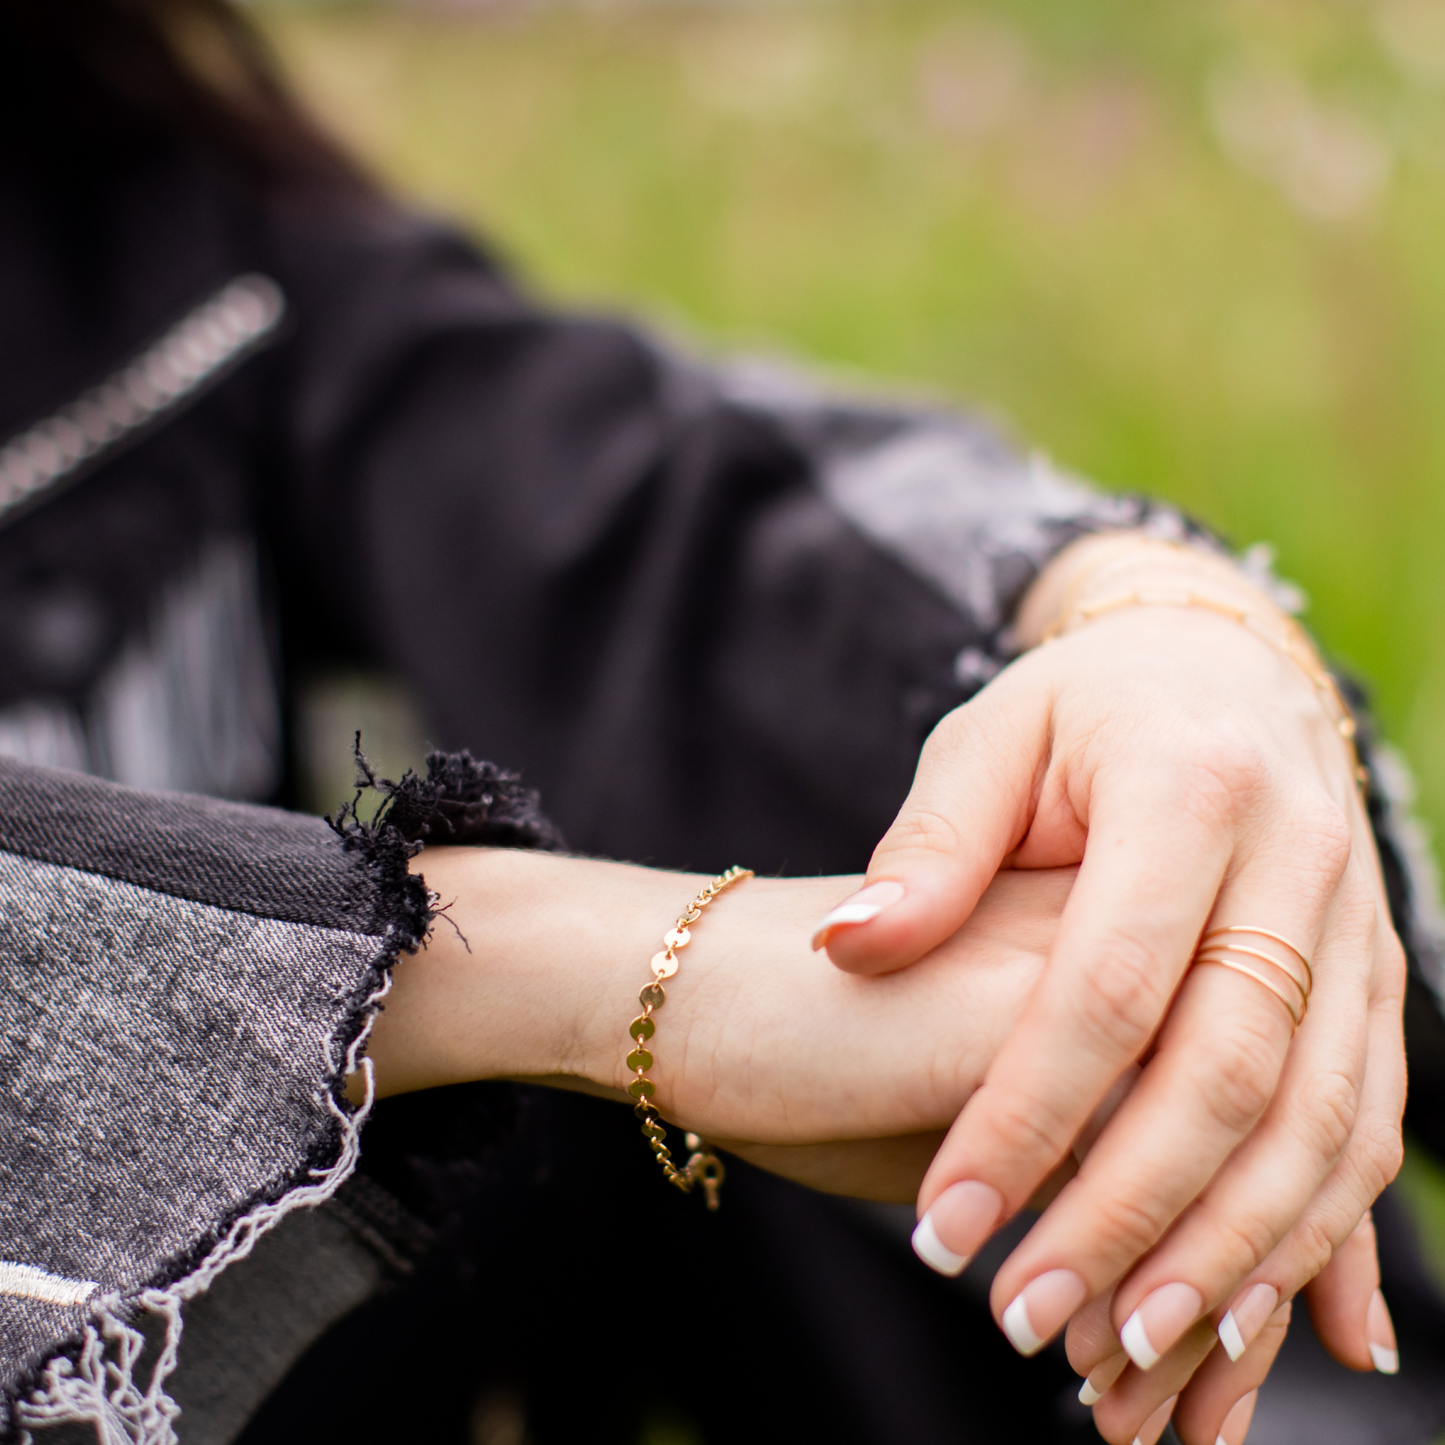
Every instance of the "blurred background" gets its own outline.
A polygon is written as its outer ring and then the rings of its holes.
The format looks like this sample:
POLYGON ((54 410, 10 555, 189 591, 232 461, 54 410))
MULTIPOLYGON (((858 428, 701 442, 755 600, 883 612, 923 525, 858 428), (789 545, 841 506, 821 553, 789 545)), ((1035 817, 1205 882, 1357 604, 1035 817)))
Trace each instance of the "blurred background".
MULTIPOLYGON (((312 106, 401 193, 484 234, 540 292, 563 302, 638 312, 703 348, 773 352, 869 385, 913 390, 982 409, 1061 464, 1106 485, 1171 497, 1240 545, 1266 538, 1310 600, 1308 619, 1329 650, 1369 684, 1383 724, 1414 765, 1424 819, 1445 819, 1445 0, 731 0, 613 0, 609 3, 342 4, 265 1, 256 12, 312 106)), ((1445 1186, 1412 1159, 1406 1185, 1432 1229, 1445 1271, 1445 1186)))

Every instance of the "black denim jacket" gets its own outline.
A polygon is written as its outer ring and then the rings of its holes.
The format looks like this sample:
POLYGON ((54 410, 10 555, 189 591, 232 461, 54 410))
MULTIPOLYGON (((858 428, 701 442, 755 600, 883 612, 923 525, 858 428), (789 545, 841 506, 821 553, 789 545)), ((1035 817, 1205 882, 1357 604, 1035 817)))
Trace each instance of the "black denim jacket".
MULTIPOLYGON (((539 787, 572 848, 669 866, 814 872, 859 869, 902 798, 927 730, 1009 660, 1011 610, 1047 558, 1086 530, 1134 525, 1179 537, 1191 528, 1168 507, 1100 494, 958 413, 833 395, 774 365, 699 365, 624 323, 541 308, 455 233, 374 201, 256 195, 198 156, 162 151, 87 181, 95 231, 56 233, 80 212, 22 174, 0 177, 11 202, 0 216, 0 438, 0 703, 0 754, 72 771, 0 764, 0 1194, 0 1399, 14 1424, 103 1418, 116 1440, 167 1441, 174 1412, 143 1316, 167 1319, 172 1352, 181 1306, 282 1215, 329 1195, 356 1163, 356 1122, 336 1093, 389 963, 426 929, 426 903, 406 879, 401 827, 390 838, 212 798, 284 803, 295 796, 292 739, 297 680, 333 668, 380 669, 413 689, 437 744, 502 759, 539 787)), ((1408 842, 1378 785, 1372 800, 1398 925, 1412 953, 1414 1033, 1435 1029, 1439 952, 1408 842)), ((502 774, 439 760, 427 799, 471 810, 480 839, 538 843, 552 836, 502 774)), ((1443 1095, 1433 1038, 1415 1067, 1418 1091, 1443 1095)))

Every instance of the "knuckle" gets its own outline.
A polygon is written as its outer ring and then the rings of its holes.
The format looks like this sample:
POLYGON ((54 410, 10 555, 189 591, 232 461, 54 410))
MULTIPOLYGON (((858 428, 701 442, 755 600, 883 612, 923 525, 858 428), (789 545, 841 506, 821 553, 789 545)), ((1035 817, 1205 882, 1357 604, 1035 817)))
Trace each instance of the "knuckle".
POLYGON ((1404 1146, 1402 1132, 1397 1124, 1392 1123, 1387 1125, 1358 1130, 1355 1137, 1357 1152, 1355 1166, 1366 1201, 1374 1201, 1394 1179, 1404 1164, 1404 1146))
POLYGON ((1323 1219, 1316 1213, 1312 1213, 1296 1225, 1294 1242, 1300 1281, 1304 1282, 1314 1278, 1328 1265, 1334 1253, 1335 1245, 1323 1219))
POLYGON ((1057 1109, 1046 1100, 1012 1091, 994 1090, 992 1099, 988 1098, 989 1085, 985 1085, 985 1116, 993 1145, 1015 1170, 1030 1165, 1047 1167, 1058 1161, 1068 1147, 1077 1126, 1061 1117, 1057 1109))
POLYGON ((1096 964, 1085 972, 1089 985, 1080 1001, 1083 1021, 1093 1037, 1101 1038, 1118 1050, 1133 1055, 1156 1029, 1167 1002, 1166 983, 1162 970, 1151 952, 1141 941, 1117 930, 1102 939, 1096 964))
POLYGON ((1229 1027, 1215 1030, 1197 1044, 1197 1079, 1204 1103, 1215 1123, 1232 1135, 1245 1134, 1258 1120, 1271 1100, 1278 1077, 1279 1061, 1276 1048, 1262 1026, 1240 1018, 1229 1027))
POLYGON ((1209 1232, 1212 1259, 1224 1267, 1222 1272, 1234 1276, 1242 1276, 1257 1266, 1269 1253, 1278 1241, 1267 1222, 1250 1212, 1242 1212, 1236 1208, 1223 1207, 1206 1197, 1200 1207, 1209 1232))
POLYGON ((961 851, 962 837, 956 825, 944 814, 927 807, 906 806, 895 820, 888 833, 875 852, 875 862, 879 855, 920 852, 950 855, 961 851))
POLYGON ((1137 1419, 1138 1410, 1133 1410, 1126 1415, 1121 1413, 1118 1418, 1113 1418, 1116 1412, 1112 1408, 1106 1417, 1101 1409, 1096 1411, 1095 1420, 1095 1428, 1108 1445, 1132 1445, 1138 1437, 1139 1423, 1137 1419))
POLYGON ((1312 1077, 1306 1097, 1307 1121, 1320 1153, 1332 1161, 1347 1148, 1353 1133, 1360 1106, 1360 1090, 1358 1082, 1345 1073, 1333 1070, 1312 1077))
POLYGON ((1181 741, 1177 766, 1173 769, 1174 785, 1184 806, 1204 821, 1228 824, 1252 808, 1271 786, 1271 771, 1257 745, 1226 728, 1195 732, 1181 741))
POLYGON ((1313 800, 1313 816, 1310 821, 1310 833, 1336 881, 1343 876, 1353 852, 1353 838, 1349 820, 1343 808, 1330 795, 1319 793, 1313 800))
POLYGON ((1159 1240, 1168 1224, 1169 1212, 1161 1201, 1136 1193, 1132 1195, 1111 1194, 1097 1200, 1092 1210, 1093 1232, 1097 1255, 1121 1270, 1144 1254, 1159 1240))
POLYGON ((1332 893, 1345 877, 1353 854, 1353 839, 1348 818, 1338 803, 1321 789, 1312 791, 1295 803, 1281 832, 1288 838, 1289 850, 1301 874, 1325 893, 1332 893))

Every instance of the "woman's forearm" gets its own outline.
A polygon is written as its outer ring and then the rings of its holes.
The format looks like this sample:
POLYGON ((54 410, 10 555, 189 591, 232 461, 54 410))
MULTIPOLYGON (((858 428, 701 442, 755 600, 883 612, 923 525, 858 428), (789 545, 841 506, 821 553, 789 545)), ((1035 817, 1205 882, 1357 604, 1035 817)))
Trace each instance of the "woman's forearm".
MULTIPOLYGON (((851 879, 751 880, 721 896, 697 925, 656 1021, 654 1078, 665 1117, 718 1139, 750 1142, 766 1149, 927 1134, 947 1127, 1017 1018, 1049 947, 1072 873, 1003 874, 967 926, 921 965, 895 976, 864 980, 842 974, 808 946, 818 911, 852 886, 851 879)), ((504 850, 430 849, 416 863, 446 909, 423 951, 402 961, 369 1048, 383 1095, 490 1076, 544 1080, 626 1097, 628 1029, 663 933, 698 886, 698 878, 597 861, 504 850)), ((894 1145, 922 1168, 932 1150, 894 1145)))

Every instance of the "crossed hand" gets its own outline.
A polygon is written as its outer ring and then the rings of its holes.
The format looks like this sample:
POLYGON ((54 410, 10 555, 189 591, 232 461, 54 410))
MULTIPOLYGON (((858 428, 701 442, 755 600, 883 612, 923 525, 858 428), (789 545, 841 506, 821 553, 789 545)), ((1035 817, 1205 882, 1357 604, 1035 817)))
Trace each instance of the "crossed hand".
POLYGON ((1394 1335, 1381 1293, 1368 1209, 1402 1162, 1404 954, 1393 930, 1345 726, 1328 688, 1284 645, 1290 622, 1222 559, 1142 540, 1078 543, 1036 587, 1020 618, 1025 642, 1063 624, 1063 636, 1027 653, 935 730, 902 813, 874 853, 864 888, 824 918, 817 940, 841 969, 871 975, 905 968, 959 929, 998 870, 1079 866, 1046 965, 1017 1022, 934 1158, 919 1195, 918 1252, 937 1269, 953 1273, 1063 1165, 1083 1161, 996 1275, 993 1313, 1018 1350, 1031 1354, 1068 1325, 1067 1347, 1106 1440, 1152 1445, 1171 1415, 1185 1445, 1240 1445, 1259 1385, 1284 1337, 1291 1301, 1303 1290, 1320 1340, 1345 1365, 1394 1372, 1394 1335))

